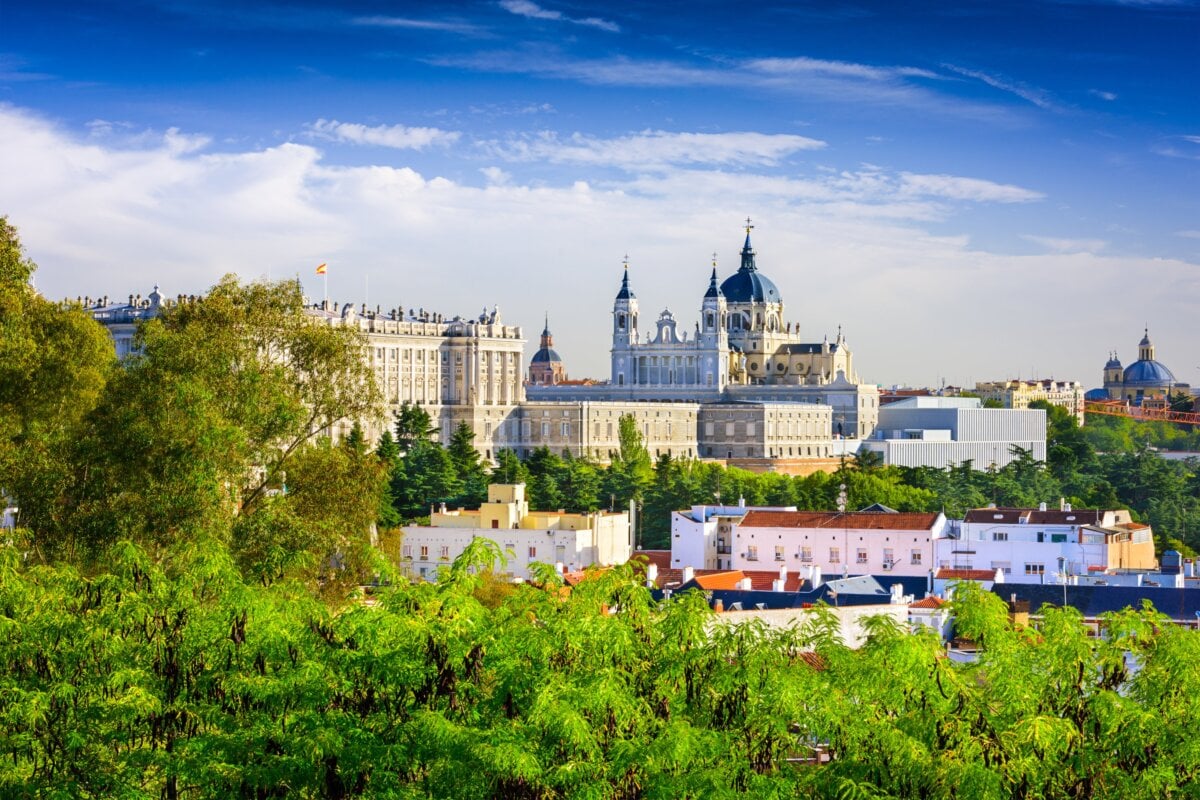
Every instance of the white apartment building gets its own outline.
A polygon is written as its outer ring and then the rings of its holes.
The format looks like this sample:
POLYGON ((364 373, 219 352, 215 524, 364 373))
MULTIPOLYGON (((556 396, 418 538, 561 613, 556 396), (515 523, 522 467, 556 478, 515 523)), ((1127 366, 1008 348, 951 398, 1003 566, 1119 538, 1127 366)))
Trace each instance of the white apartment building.
POLYGON ((477 510, 443 510, 432 514, 429 526, 405 526, 398 556, 402 566, 412 577, 435 580, 440 567, 448 566, 477 538, 491 539, 508 555, 506 565, 494 564, 494 569, 516 578, 529 579, 529 565, 536 563, 560 564, 565 572, 579 571, 593 565, 605 566, 623 563, 631 557, 633 547, 630 517, 626 512, 599 512, 575 514, 558 511, 529 511, 524 484, 494 484, 488 487, 488 500, 477 510))
POLYGON ((828 577, 853 574, 927 576, 934 565, 934 541, 946 535, 947 521, 942 513, 814 512, 791 509, 752 509, 697 507, 687 512, 677 512, 672 519, 672 568, 764 570, 785 566, 795 573, 818 570, 828 577))
POLYGON ((953 526, 952 536, 936 542, 937 566, 942 569, 1003 571, 1005 583, 1061 583, 1065 576, 1095 575, 1113 571, 1152 570, 1157 568, 1152 531, 1149 526, 1133 522, 1127 510, 1074 509, 1064 502, 1059 509, 1048 509, 1044 503, 1037 509, 987 508, 969 510, 962 522, 953 526))

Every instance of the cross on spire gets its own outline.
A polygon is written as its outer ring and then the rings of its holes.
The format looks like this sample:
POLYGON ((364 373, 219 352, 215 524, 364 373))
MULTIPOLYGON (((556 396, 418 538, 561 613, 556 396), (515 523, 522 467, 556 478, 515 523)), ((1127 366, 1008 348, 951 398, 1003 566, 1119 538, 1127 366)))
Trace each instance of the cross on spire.
POLYGON ((712 254, 712 264, 714 268, 717 266, 717 258, 718 254, 714 251, 712 254))
POLYGON ((751 219, 748 215, 745 222, 745 226, 747 235, 749 235, 750 231, 755 227, 752 223, 751 219))

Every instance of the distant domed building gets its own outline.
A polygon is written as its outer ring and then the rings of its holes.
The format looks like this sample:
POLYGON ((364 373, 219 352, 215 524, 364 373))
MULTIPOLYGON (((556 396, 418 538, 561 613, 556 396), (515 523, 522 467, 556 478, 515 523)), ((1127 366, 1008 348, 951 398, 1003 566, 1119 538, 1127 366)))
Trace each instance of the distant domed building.
POLYGON ((1170 393, 1179 392, 1187 393, 1190 389, 1189 384, 1178 381, 1170 369, 1155 358, 1155 349, 1150 339, 1147 328, 1138 346, 1138 360, 1124 369, 1115 352, 1111 353, 1104 369, 1104 384, 1102 389, 1093 389, 1087 393, 1087 400, 1119 400, 1140 406, 1144 400, 1152 398, 1162 400, 1170 393))
POLYGON ((545 326, 541 336, 539 349, 531 359, 529 369, 529 383, 533 385, 558 385, 567 379, 564 365, 560 356, 553 348, 553 338, 549 329, 547 316, 545 326))

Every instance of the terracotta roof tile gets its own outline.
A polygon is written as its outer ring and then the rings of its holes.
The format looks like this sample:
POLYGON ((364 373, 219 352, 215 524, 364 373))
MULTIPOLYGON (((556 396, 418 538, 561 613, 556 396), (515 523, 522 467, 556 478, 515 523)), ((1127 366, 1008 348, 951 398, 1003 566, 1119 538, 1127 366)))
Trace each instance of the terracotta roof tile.
POLYGON ((708 590, 732 590, 738 588, 737 584, 746 577, 742 571, 738 570, 731 571, 709 572, 702 574, 696 573, 695 582, 699 587, 708 590))
MULTIPOLYGON (((752 580, 752 589, 758 591, 771 591, 775 580, 779 577, 778 572, 766 571, 743 571, 744 576, 752 580)), ((790 570, 785 578, 784 591, 789 592, 797 592, 801 590, 805 582, 802 576, 790 570)))
POLYGON ((846 528, 860 530, 931 530, 939 516, 935 513, 883 513, 787 511, 770 511, 750 510, 740 524, 740 527, 771 528, 846 528))
POLYGON ((942 568, 937 571, 935 575, 935 579, 952 580, 993 581, 997 572, 993 570, 969 569, 958 569, 942 568))
POLYGON ((927 609, 937 609, 945 606, 947 602, 936 596, 931 595, 910 604, 910 608, 927 609))
POLYGON ((657 566, 660 571, 672 568, 671 561, 671 550, 644 550, 638 549, 633 554, 634 561, 640 557, 644 557, 649 563, 657 566))

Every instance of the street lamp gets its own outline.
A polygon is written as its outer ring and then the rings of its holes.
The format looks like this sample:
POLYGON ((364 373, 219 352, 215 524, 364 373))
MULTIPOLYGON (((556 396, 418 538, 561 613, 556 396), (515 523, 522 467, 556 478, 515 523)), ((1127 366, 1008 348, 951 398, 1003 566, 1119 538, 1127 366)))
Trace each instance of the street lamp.
POLYGON ((1066 561, 1066 556, 1061 555, 1057 558, 1059 565, 1059 569, 1063 587, 1063 608, 1065 608, 1067 604, 1067 584, 1066 561))

